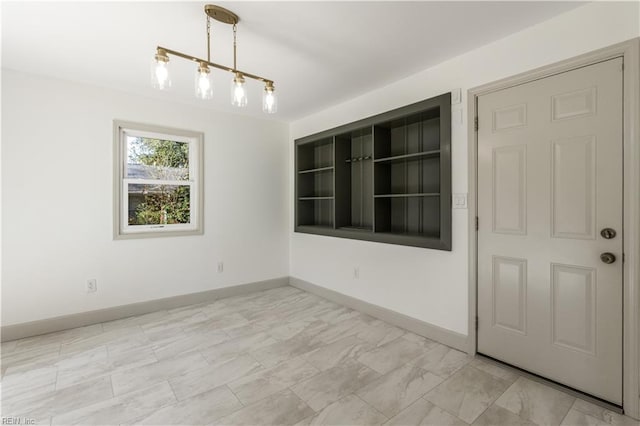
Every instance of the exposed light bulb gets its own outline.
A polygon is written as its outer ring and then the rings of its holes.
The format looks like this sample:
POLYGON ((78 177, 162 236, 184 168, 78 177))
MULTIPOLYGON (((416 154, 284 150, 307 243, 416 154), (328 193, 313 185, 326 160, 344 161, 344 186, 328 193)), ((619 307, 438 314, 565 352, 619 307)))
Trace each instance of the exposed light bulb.
POLYGON ((197 71, 195 79, 195 91, 196 97, 205 100, 213 98, 213 86, 211 80, 210 71, 207 65, 203 63, 201 63, 197 71))
POLYGON ((165 90, 171 87, 171 81, 168 66, 169 59, 165 51, 159 49, 155 56, 152 64, 151 77, 151 82, 153 87, 160 90, 165 90))
POLYGON ((166 62, 158 61, 155 68, 155 81, 158 88, 162 90, 170 86, 169 74, 166 62))
POLYGON ((237 73, 232 81, 231 90, 231 102, 233 106, 240 107, 245 107, 247 104, 247 95, 245 85, 245 81, 241 73, 237 73))
POLYGON ((271 114, 277 112, 277 97, 275 93, 275 89, 272 82, 267 82, 263 94, 263 112, 271 114))

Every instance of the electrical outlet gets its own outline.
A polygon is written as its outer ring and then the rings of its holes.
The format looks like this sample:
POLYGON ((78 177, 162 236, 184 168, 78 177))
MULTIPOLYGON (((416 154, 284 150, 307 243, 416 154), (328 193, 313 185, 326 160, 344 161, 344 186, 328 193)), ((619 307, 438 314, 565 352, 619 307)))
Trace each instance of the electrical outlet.
POLYGON ((223 273, 224 269, 224 264, 221 260, 217 265, 217 272, 219 273, 223 273))
POLYGON ((358 266, 355 266, 353 270, 353 278, 355 279, 359 279, 360 271, 358 266))
POLYGON ((97 280, 95 279, 88 279, 86 285, 87 293, 90 293, 97 292, 97 280))

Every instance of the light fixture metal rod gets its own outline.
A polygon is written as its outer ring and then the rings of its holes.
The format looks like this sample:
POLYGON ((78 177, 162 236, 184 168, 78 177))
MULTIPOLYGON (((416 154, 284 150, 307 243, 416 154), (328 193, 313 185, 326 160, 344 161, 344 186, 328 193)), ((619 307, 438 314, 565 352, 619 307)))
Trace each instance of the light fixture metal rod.
POLYGON ((234 23, 233 26, 233 63, 234 63, 233 67, 237 69, 237 24, 234 23))
POLYGON ((207 28, 207 61, 210 61, 210 38, 211 40, 210 33, 210 18, 207 14, 206 24, 207 24, 206 30, 207 28))
POLYGON ((269 82, 273 84, 273 80, 272 80, 252 74, 233 68, 215 63, 199 58, 166 48, 165 47, 157 46, 157 50, 162 50, 168 54, 180 57, 198 63, 204 63, 209 66, 225 71, 233 73, 239 73, 246 77, 266 83, 269 82))

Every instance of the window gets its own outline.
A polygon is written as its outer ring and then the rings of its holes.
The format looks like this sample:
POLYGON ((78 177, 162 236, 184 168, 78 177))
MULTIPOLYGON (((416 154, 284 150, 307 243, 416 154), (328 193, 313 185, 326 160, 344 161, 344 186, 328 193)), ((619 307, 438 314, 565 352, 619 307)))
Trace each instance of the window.
POLYGON ((115 186, 114 227, 115 238, 133 238, 146 237, 202 234, 203 193, 202 188, 202 151, 203 137, 202 133, 120 121, 114 121, 115 157, 115 186))

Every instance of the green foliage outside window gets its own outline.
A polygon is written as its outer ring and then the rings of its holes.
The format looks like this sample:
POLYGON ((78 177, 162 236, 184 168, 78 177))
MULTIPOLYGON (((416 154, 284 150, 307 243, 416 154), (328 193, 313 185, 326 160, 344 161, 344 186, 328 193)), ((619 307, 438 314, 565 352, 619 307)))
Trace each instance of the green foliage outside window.
MULTIPOLYGON (((146 184, 135 186, 141 189, 135 194, 130 191, 129 195, 131 201, 136 200, 135 213, 129 215, 129 225, 173 224, 190 223, 190 187, 186 185, 176 185, 146 184)), ((143 166, 139 168, 146 178, 176 181, 185 181, 189 179, 189 144, 165 140, 135 137, 129 139, 128 154, 128 165, 133 166, 143 166)))

